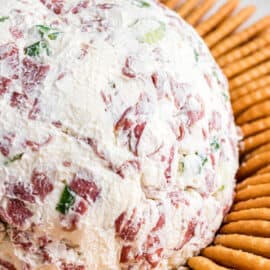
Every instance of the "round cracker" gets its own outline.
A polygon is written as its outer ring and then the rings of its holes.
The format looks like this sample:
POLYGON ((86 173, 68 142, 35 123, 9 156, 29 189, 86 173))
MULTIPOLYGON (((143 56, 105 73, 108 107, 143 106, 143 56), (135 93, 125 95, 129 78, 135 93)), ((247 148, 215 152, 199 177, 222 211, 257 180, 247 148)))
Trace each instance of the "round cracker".
POLYGON ((237 221, 226 224, 221 228, 220 232, 223 234, 241 234, 257 236, 262 237, 270 237, 270 221, 256 220, 244 220, 240 221, 237 221))
POLYGON ((253 208, 259 208, 270 207, 270 197, 259 197, 259 198, 247 200, 248 201, 241 201, 237 203, 234 203, 232 207, 232 211, 236 211, 253 208))
POLYGON ((246 138, 250 136, 258 133, 265 130, 270 129, 270 117, 265 117, 267 118, 260 119, 256 121, 246 124, 240 127, 242 132, 243 137, 246 138))
POLYGON ((236 202, 245 200, 252 199, 260 197, 270 196, 270 183, 265 183, 267 184, 250 185, 244 188, 237 191, 235 195, 235 200, 236 202))
POLYGON ((257 155, 246 161, 242 163, 238 171, 237 175, 237 179, 242 180, 247 177, 250 176, 257 171, 265 166, 269 164, 270 156, 270 152, 265 152, 267 153, 262 153, 257 155))
POLYGON ((224 246, 229 248, 238 249, 243 251, 248 252, 265 257, 269 258, 270 256, 270 238, 257 237, 244 235, 234 234, 231 234, 227 235, 218 235, 215 239, 215 244, 224 246))
POLYGON ((237 250, 232 249, 218 245, 216 246, 212 246, 205 248, 202 252, 203 255, 210 259, 227 267, 229 267, 240 270, 269 270, 270 268, 270 260, 267 259, 260 256, 254 255, 253 254, 237 250))
POLYGON ((236 190, 238 191, 243 189, 247 187, 248 186, 263 184, 267 184, 268 182, 270 185, 270 174, 262 174, 264 175, 253 176, 246 179, 238 184, 237 183, 236 190))
POLYGON ((243 220, 265 220, 270 221, 270 209, 268 208, 251 208, 253 209, 249 209, 232 212, 227 215, 224 219, 224 222, 227 223, 243 220))
POLYGON ((196 256, 198 257, 193 257, 188 260, 188 265, 191 269, 198 270, 228 270, 228 268, 225 268, 216 264, 212 261, 206 258, 201 256, 196 256))

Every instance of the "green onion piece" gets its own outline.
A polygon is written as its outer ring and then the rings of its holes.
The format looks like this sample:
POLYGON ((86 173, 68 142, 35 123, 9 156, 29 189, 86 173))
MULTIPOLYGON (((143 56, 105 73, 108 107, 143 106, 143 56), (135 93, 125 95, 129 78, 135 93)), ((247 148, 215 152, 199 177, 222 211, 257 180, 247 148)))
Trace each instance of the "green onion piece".
POLYGON ((25 54, 29 56, 34 57, 40 56, 41 52, 44 50, 45 50, 47 55, 48 55, 49 57, 50 53, 47 41, 41 40, 29 46, 24 49, 25 54))
POLYGON ((65 186, 61 196, 60 200, 57 205, 56 208, 56 210, 63 214, 66 214, 73 205, 75 202, 75 195, 70 188, 66 185, 65 186))
POLYGON ((225 101, 229 101, 229 96, 225 93, 223 91, 222 96, 224 97, 225 101))
POLYGON ((9 17, 7 16, 0 16, 0 22, 3 22, 9 19, 9 17))
POLYGON ((220 145, 217 140, 218 139, 214 138, 211 144, 210 144, 212 149, 215 151, 218 151, 216 150, 220 149, 220 145))
POLYGON ((14 162, 18 160, 21 160, 24 154, 25 153, 18 153, 20 154, 16 154, 16 155, 12 157, 7 159, 4 163, 4 165, 7 165, 5 166, 9 165, 9 164, 14 162))
POLYGON ((52 29, 48 27, 43 25, 36 25, 36 27, 38 30, 38 31, 42 38, 43 38, 45 34, 49 33, 51 30, 52 29))
POLYGON ((49 34, 48 37, 50 40, 56 40, 58 37, 60 33, 61 32, 56 32, 49 34))
POLYGON ((147 33, 146 34, 143 38, 142 41, 151 45, 152 44, 156 43, 164 38, 166 30, 166 27, 164 23, 160 23, 160 26, 156 29, 147 33))
POLYGON ((196 52, 198 51, 194 49, 194 56, 197 63, 199 60, 199 56, 200 56, 198 52, 196 52))
POLYGON ((224 190, 225 189, 225 185, 222 185, 218 190, 218 192, 220 192, 224 190))
POLYGON ((137 6, 141 8, 150 7, 150 4, 148 2, 140 0, 133 0, 133 2, 132 3, 137 6))

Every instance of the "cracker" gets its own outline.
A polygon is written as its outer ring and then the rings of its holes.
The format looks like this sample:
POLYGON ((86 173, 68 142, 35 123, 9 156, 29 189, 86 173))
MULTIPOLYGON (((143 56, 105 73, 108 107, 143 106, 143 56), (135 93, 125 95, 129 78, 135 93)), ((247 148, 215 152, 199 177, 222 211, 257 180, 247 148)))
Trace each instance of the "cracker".
POLYGON ((203 22, 196 27, 197 32, 202 36, 204 36, 212 30, 221 22, 228 16, 231 14, 234 9, 238 6, 239 2, 239 0, 229 0, 213 15, 203 22))
POLYGON ((266 166, 258 171, 256 174, 261 175, 265 174, 270 173, 270 165, 266 166))
POLYGON ((167 2, 165 3, 168 8, 174 9, 177 5, 179 1, 180 0, 167 0, 169 1, 165 1, 167 2))
POLYGON ((215 30, 206 36, 204 39, 209 48, 211 48, 221 40, 225 37, 227 36, 240 26, 244 22, 255 12, 256 8, 255 6, 247 6, 241 10, 235 15, 231 17, 230 17, 226 20, 215 30))
POLYGON ((218 0, 204 0, 204 2, 199 6, 201 7, 196 9, 187 17, 186 21, 192 25, 196 25, 201 18, 210 10, 217 1, 218 0))
POLYGON ((260 119, 256 121, 246 124, 242 126, 241 127, 242 134, 244 138, 248 138, 246 137, 253 135, 270 128, 270 117, 265 117, 267 118, 260 119))
POLYGON ((269 164, 270 156, 270 152, 266 152, 257 155, 246 161, 242 163, 238 171, 237 175, 237 179, 241 180, 249 176, 265 166, 269 164))
POLYGON ((265 144, 259 147, 251 152, 244 156, 244 161, 245 161, 261 153, 264 153, 270 151, 270 143, 266 143, 268 144, 265 144))
POLYGON ((236 122, 238 125, 242 125, 249 122, 265 117, 270 116, 270 101, 268 100, 263 102, 262 102, 255 105, 251 107, 241 114, 236 118, 236 122))
POLYGON ((215 244, 224 246, 229 248, 242 250, 243 251, 248 252, 265 257, 269 258, 270 256, 270 248, 269 250, 270 242, 270 238, 266 238, 250 236, 237 234, 230 234, 228 235, 218 235, 215 240, 215 244))
POLYGON ((223 69, 224 74, 230 79, 231 78, 241 73, 246 70, 259 64, 269 59, 270 57, 270 46, 267 46, 249 56, 246 57, 232 63, 223 69))
POLYGON ((184 18, 194 9, 199 2, 201 0, 187 0, 177 11, 180 16, 184 18))
POLYGON ((270 196, 270 183, 266 183, 264 184, 250 185, 244 188, 237 191, 235 195, 235 200, 236 202, 241 201, 252 199, 259 197, 270 196))
POLYGON ((196 256, 198 257, 193 257, 188 260, 188 265, 191 269, 198 270, 228 270, 228 268, 225 268, 216 264, 212 261, 206 258, 201 256, 196 256))
POLYGON ((212 246, 205 248, 202 252, 203 255, 210 259, 227 267, 230 267, 234 269, 243 270, 265 270, 270 269, 270 260, 267 259, 256 255, 238 250, 231 249, 220 245, 215 245, 217 246, 212 246))
POLYGON ((270 237, 270 221, 256 220, 242 220, 244 221, 239 221, 233 222, 226 224, 221 228, 220 232, 223 234, 235 234, 233 233, 241 234, 257 236, 262 237, 270 237))
POLYGON ((270 24, 270 15, 265 17, 258 21, 254 24, 240 32, 233 35, 227 38, 219 43, 212 49, 212 53, 215 58, 217 58, 230 50, 247 41, 258 34, 266 29, 270 24))
POLYGON ((247 56, 255 52, 264 47, 268 44, 270 43, 270 31, 265 31, 267 32, 263 33, 258 37, 248 42, 242 46, 237 48, 222 56, 217 59, 218 64, 222 67, 224 67, 229 64, 236 62, 238 60, 242 59, 247 56))
POLYGON ((243 141, 242 142, 240 148, 240 152, 242 155, 247 153, 265 144, 270 141, 270 130, 266 130, 256 135, 249 137, 243 141))
POLYGON ((234 89, 243 85, 259 78, 270 73, 270 61, 268 61, 266 62, 261 64, 253 68, 248 70, 242 74, 239 75, 232 79, 229 84, 230 84, 230 89, 234 89))
POLYGON ((247 187, 248 186, 250 186, 264 184, 270 183, 270 174, 262 174, 264 175, 259 175, 253 176, 249 178, 246 179, 238 184, 237 183, 236 190, 238 191, 243 189, 247 187))
POLYGON ((253 208, 259 208, 270 207, 270 197, 262 197, 258 198, 245 201, 243 201, 236 203, 232 206, 232 211, 236 211, 253 208))
MULTIPOLYGON (((242 112, 247 109, 251 106, 255 105, 257 103, 262 102, 270 98, 270 86, 265 86, 267 87, 264 87, 241 97, 237 100, 232 103, 233 110, 235 115, 237 116, 238 115, 242 112)), ((269 57, 270 55, 270 47, 269 49, 269 57)))
POLYGON ((254 81, 252 81, 238 88, 232 89, 231 88, 230 94, 232 102, 233 102, 239 98, 247 94, 255 91, 266 86, 270 86, 270 76, 268 75, 269 76, 264 76, 254 81))
POLYGON ((230 213, 225 217, 224 222, 227 223, 243 220, 263 220, 270 221, 270 209, 268 208, 254 208, 252 209, 248 209, 244 210, 236 211, 230 213))

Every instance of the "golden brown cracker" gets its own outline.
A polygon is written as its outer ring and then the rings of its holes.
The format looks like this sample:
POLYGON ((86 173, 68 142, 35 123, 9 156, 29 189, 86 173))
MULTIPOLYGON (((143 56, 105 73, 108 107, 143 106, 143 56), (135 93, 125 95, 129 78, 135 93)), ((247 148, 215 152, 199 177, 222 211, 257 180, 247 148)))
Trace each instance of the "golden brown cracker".
POLYGON ((252 209, 248 209, 244 210, 236 211, 230 213, 224 218, 224 222, 227 223, 243 220, 265 220, 270 221, 270 209, 268 208, 254 208, 252 209))
POLYGON ((195 25, 196 25, 201 18, 206 14, 217 1, 218 0, 204 0, 202 4, 201 4, 199 8, 195 9, 186 19, 187 22, 194 26, 195 25))
POLYGON ((267 259, 256 255, 238 250, 231 249, 220 245, 215 245, 217 246, 212 246, 205 248, 202 252, 203 255, 210 259, 227 267, 230 267, 234 269, 241 270, 269 270, 270 268, 270 260, 267 259))
POLYGON ((211 48, 221 40, 225 37, 227 36, 240 26, 244 22, 255 12, 256 8, 255 6, 247 6, 238 12, 238 13, 224 21, 217 29, 207 35, 204 39, 209 48, 211 48))
POLYGON ((237 117, 236 118, 236 122, 238 125, 242 125, 258 119, 270 116, 270 101, 268 100, 254 105, 249 108, 244 112, 237 117))
POLYGON ((270 207, 270 197, 259 197, 259 198, 247 200, 248 201, 241 201, 237 203, 234 203, 232 207, 232 211, 236 211, 253 208, 259 208, 270 207))
POLYGON ((225 247, 240 250, 258 255, 269 258, 270 256, 270 238, 257 237, 244 235, 236 234, 230 234, 226 235, 218 235, 215 239, 215 244, 225 246, 225 247))
POLYGON ((169 8, 174 9, 177 5, 179 2, 179 0, 169 0, 165 2, 166 6, 169 8))
POLYGON ((184 4, 180 6, 180 7, 177 11, 180 16, 184 18, 189 15, 189 14, 196 6, 199 2, 199 0, 187 0, 184 4))
POLYGON ((212 53, 215 58, 217 58, 232 49, 242 44, 258 34, 266 29, 267 29, 270 24, 270 15, 261 19, 254 24, 240 32, 233 35, 227 38, 219 43, 212 49, 212 53))
POLYGON ((237 183, 236 190, 238 191, 243 189, 249 186, 257 185, 270 183, 270 174, 266 173, 268 174, 259 175, 259 176, 257 175, 247 178, 243 181, 238 184, 237 183))
POLYGON ((244 138, 246 138, 250 136, 258 133, 268 129, 270 128, 270 117, 266 117, 250 123, 244 125, 240 127, 241 129, 242 134, 244 138))
POLYGON ((265 184, 249 185, 246 187, 237 191, 235 195, 235 200, 236 202, 241 201, 252 199, 259 197, 261 197, 270 196, 270 183, 267 183, 265 184))
MULTIPOLYGON (((251 136, 243 140, 240 146, 240 151, 241 155, 245 154, 269 142, 270 142, 270 130, 266 130, 253 136, 251 136)), ((269 163, 270 161, 270 160, 268 161, 269 163)))
POLYGON ((242 163, 237 173, 237 179, 242 180, 247 177, 250 176, 257 171, 265 166, 269 164, 270 156, 270 152, 266 152, 257 155, 246 161, 242 163))
POLYGON ((270 43, 270 31, 265 31, 267 32, 263 33, 258 37, 237 48, 222 56, 217 59, 218 64, 222 67, 226 67, 225 66, 235 62, 255 52, 264 47, 268 44, 270 43))
POLYGON ((261 64, 248 70, 241 74, 230 80, 229 84, 231 89, 235 90, 234 89, 239 87, 243 85, 259 78, 270 73, 270 61, 268 61, 266 62, 261 64))
POLYGON ((228 268, 225 268, 216 264, 212 261, 206 258, 201 256, 196 256, 198 257, 193 257, 188 260, 188 265, 191 269, 198 270, 228 270, 228 268))
POLYGON ((268 173, 270 173, 270 165, 268 165, 258 171, 256 174, 258 175, 262 175, 268 173))
MULTIPOLYGON (((254 105, 261 102, 265 101, 270 98, 270 85, 259 89, 256 91, 255 91, 241 97, 232 103, 233 110, 235 115, 237 116, 238 115, 245 110, 254 105)), ((270 49, 269 47, 269 51, 270 53, 270 49)))
POLYGON ((268 75, 266 76, 260 77, 259 79, 252 81, 238 88, 232 89, 231 88, 230 94, 232 102, 236 101, 239 98, 249 93, 251 93, 257 90, 266 86, 270 86, 270 76, 268 75))
POLYGON ((231 14, 234 9, 238 6, 239 2, 239 0, 229 0, 214 14, 206 20, 198 25, 196 28, 197 32, 202 36, 204 36, 212 30, 221 22, 228 16, 231 14))
POLYGON ((263 62, 269 59, 270 57, 270 46, 266 46, 268 47, 263 48, 260 50, 251 55, 234 62, 224 68, 223 71, 224 73, 229 79, 263 62))
POLYGON ((239 221, 233 222, 223 225, 220 231, 223 234, 242 234, 255 236, 264 237, 270 237, 270 221, 258 220, 241 220, 243 221, 239 221))
POLYGON ((264 153, 270 151, 270 143, 266 143, 268 144, 265 144, 257 148, 249 153, 245 155, 244 154, 243 161, 245 161, 252 158, 253 157, 261 153, 264 153))

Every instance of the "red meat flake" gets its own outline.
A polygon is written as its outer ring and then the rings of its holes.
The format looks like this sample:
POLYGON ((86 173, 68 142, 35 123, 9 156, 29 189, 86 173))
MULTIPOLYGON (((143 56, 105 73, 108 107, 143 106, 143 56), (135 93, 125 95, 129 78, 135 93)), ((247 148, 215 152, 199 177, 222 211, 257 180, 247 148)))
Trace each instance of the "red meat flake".
POLYGON ((73 14, 77 14, 81 12, 82 10, 87 8, 89 4, 89 0, 84 0, 86 1, 80 1, 76 6, 71 9, 71 11, 73 14))
POLYGON ((90 203, 93 202, 95 202, 97 198, 100 193, 100 190, 92 179, 85 179, 77 175, 75 175, 70 185, 70 188, 77 194, 83 198, 90 203))
POLYGON ((45 78, 50 68, 48 65, 42 65, 36 62, 29 58, 24 58, 22 62, 23 66, 22 71, 22 84, 23 90, 27 93, 29 93, 36 89, 43 81, 45 78))
POLYGON ((40 0, 41 3, 45 5, 48 9, 52 11, 56 14, 58 14, 56 15, 62 14, 64 6, 64 0, 40 0))
POLYGON ((127 77, 130 78, 136 78, 136 74, 134 70, 131 67, 132 63, 132 59, 131 57, 127 57, 125 63, 124 67, 122 69, 122 74, 127 77))
POLYGON ((11 220, 15 225, 22 226, 28 218, 32 217, 33 215, 33 213, 25 206, 24 202, 21 201, 17 199, 10 199, 8 202, 7 209, 7 213, 11 220))
POLYGON ((26 104, 28 99, 27 95, 23 93, 13 92, 11 96, 10 102, 10 106, 13 107, 22 108, 26 107, 26 104))
POLYGON ((1 268, 0 266, 1 269, 3 266, 4 269, 11 270, 17 270, 14 265, 7 261, 3 260, 0 258, 0 264, 1 268))
POLYGON ((31 250, 30 249, 33 245, 29 235, 27 232, 21 231, 16 229, 12 229, 10 235, 11 240, 13 244, 17 245, 23 248, 23 250, 27 251, 31 250))
POLYGON ((9 187, 8 188, 9 194, 10 192, 12 196, 13 194, 17 199, 32 203, 36 202, 35 201, 35 197, 31 194, 30 187, 26 187, 23 183, 17 183, 15 184, 14 184, 9 187))
POLYGON ((19 39, 23 38, 23 33, 20 29, 15 26, 13 26, 9 28, 9 30, 12 35, 15 39, 19 39))
POLYGON ((9 89, 11 82, 11 80, 5 77, 1 76, 0 77, 0 96, 5 94, 9 89))
POLYGON ((61 268, 61 270, 84 270, 86 269, 84 265, 76 265, 72 263, 62 263, 61 268))
POLYGON ((143 223, 142 219, 137 217, 136 214, 136 209, 133 209, 132 214, 130 218, 127 217, 127 213, 125 212, 122 213, 115 221, 115 230, 118 237, 125 241, 134 241, 143 223))
POLYGON ((155 227, 150 231, 155 232, 163 228, 165 224, 166 220, 165 219, 165 214, 161 214, 158 220, 156 225, 155 226, 155 227))
POLYGON ((0 142, 0 151, 2 154, 3 155, 7 157, 8 156, 10 152, 10 148, 12 147, 13 140, 15 136, 12 134, 8 134, 3 136, 1 141, 0 142))
POLYGON ((123 246, 121 252, 120 259, 120 263, 126 263, 130 261, 132 254, 132 246, 128 245, 130 246, 123 246))
POLYGON ((10 72, 7 76, 13 79, 17 79, 19 78, 18 73, 19 75, 19 50, 16 45, 17 44, 11 43, 6 43, 8 44, 0 45, 0 61, 4 61, 5 66, 9 67, 10 68, 10 72))
POLYGON ((168 160, 168 165, 166 169, 165 170, 164 174, 168 182, 171 177, 171 174, 172 164, 174 157, 174 147, 172 146, 170 150, 170 154, 168 160))
POLYGON ((219 131, 221 128, 221 114, 219 112, 215 111, 213 111, 209 122, 209 130, 210 132, 214 130, 219 131))
POLYGON ((39 151, 39 150, 41 147, 46 145, 50 143, 52 139, 52 137, 50 134, 49 137, 42 143, 35 142, 30 140, 26 140, 25 143, 26 146, 30 147, 33 152, 35 152, 39 151))
POLYGON ((53 191, 53 185, 50 181, 47 175, 43 172, 39 172, 36 170, 34 170, 32 174, 31 181, 33 185, 33 193, 34 195, 38 195, 41 199, 43 201, 48 194, 53 191))

